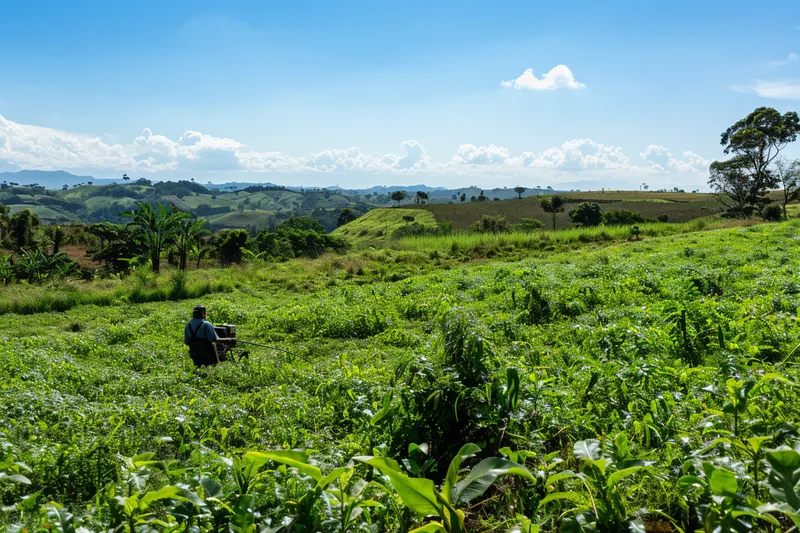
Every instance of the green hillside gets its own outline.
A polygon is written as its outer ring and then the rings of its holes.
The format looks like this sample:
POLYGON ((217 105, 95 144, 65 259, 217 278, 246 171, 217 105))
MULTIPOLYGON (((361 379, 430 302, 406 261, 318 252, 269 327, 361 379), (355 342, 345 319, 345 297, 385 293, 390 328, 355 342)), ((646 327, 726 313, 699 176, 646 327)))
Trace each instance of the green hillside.
POLYGON ((333 235, 344 237, 356 246, 375 246, 385 242, 412 228, 423 228, 429 230, 435 230, 439 227, 436 218, 429 211, 400 208, 380 208, 374 209, 363 216, 350 223, 340 227, 334 231, 333 235))

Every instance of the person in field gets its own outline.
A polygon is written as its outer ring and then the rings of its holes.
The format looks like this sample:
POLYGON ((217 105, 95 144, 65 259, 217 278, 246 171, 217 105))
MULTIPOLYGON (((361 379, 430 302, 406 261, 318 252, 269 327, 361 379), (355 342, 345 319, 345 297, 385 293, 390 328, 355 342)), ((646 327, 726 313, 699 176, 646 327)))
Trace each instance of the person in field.
POLYGON ((199 367, 209 365, 213 365, 225 360, 225 352, 236 344, 236 338, 219 338, 212 324, 206 320, 206 308, 201 305, 196 305, 193 310, 192 320, 186 326, 184 330, 184 344, 189 347, 189 354, 195 366, 199 367))

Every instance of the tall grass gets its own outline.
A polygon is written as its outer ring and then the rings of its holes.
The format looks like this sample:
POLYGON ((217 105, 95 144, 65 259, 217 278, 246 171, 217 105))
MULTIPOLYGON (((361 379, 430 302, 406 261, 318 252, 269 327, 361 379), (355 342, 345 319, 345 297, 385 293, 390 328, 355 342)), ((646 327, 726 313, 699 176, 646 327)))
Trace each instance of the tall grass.
MULTIPOLYGON (((573 228, 556 231, 516 232, 496 234, 476 233, 456 233, 448 235, 429 235, 406 237, 395 242, 392 247, 402 250, 425 252, 452 252, 478 250, 497 247, 501 248, 506 247, 539 250, 547 250, 579 243, 588 243, 626 240, 633 237, 632 226, 599 226, 588 228, 573 228)), ((729 227, 754 224, 760 221, 725 220, 718 217, 710 217, 697 219, 684 223, 653 223, 637 225, 640 231, 637 238, 663 236, 729 227)))

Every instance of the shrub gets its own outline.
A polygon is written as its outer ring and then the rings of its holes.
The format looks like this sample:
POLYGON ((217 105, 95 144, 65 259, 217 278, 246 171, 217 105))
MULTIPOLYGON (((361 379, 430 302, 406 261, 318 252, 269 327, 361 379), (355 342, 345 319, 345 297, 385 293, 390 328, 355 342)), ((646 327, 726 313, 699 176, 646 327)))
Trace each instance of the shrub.
POLYGON ((628 210, 620 209, 622 210, 610 210, 603 213, 602 218, 603 223, 607 225, 629 225, 647 223, 656 221, 654 219, 650 219, 637 212, 628 210))
POLYGON ((599 205, 596 203, 583 202, 578 207, 578 208, 569 212, 570 220, 575 224, 582 226, 598 226, 603 220, 603 216, 599 205))
POLYGON ((528 232, 532 232, 541 230, 545 227, 544 223, 537 219, 531 218, 521 218, 520 222, 517 227, 518 231, 528 232))
POLYGON ((761 211, 761 216, 765 221, 774 222, 782 220, 782 209, 778 204, 773 202, 763 207, 761 211))
POLYGON ((470 231, 481 233, 500 233, 508 231, 508 224, 504 216, 496 216, 484 215, 480 220, 473 223, 470 227, 470 231))

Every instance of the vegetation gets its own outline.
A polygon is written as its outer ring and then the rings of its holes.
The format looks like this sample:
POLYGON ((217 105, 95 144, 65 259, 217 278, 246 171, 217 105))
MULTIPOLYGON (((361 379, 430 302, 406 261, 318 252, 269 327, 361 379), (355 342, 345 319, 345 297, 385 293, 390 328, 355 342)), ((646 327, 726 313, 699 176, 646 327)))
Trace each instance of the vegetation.
MULTIPOLYGON (((794 318, 800 294, 792 237, 800 227, 795 221, 680 234, 600 247, 548 253, 514 262, 482 262, 460 267, 458 256, 434 257, 427 252, 379 250, 293 261, 264 268, 255 263, 232 269, 191 271, 182 278, 139 268, 131 278, 88 285, 58 283, 86 300, 60 313, 5 314, 0 338, 3 415, 2 522, 12 528, 153 530, 196 530, 377 531, 592 530, 780 530, 796 518, 798 496, 790 484, 800 460, 795 444, 798 334, 794 318), (177 341, 193 301, 148 300, 150 291, 198 287, 212 278, 226 281, 203 299, 214 322, 237 323, 240 338, 282 346, 303 358, 263 350, 242 361, 196 371, 177 341)), ((34 302, 41 285, 16 286, 1 295, 34 302)))

